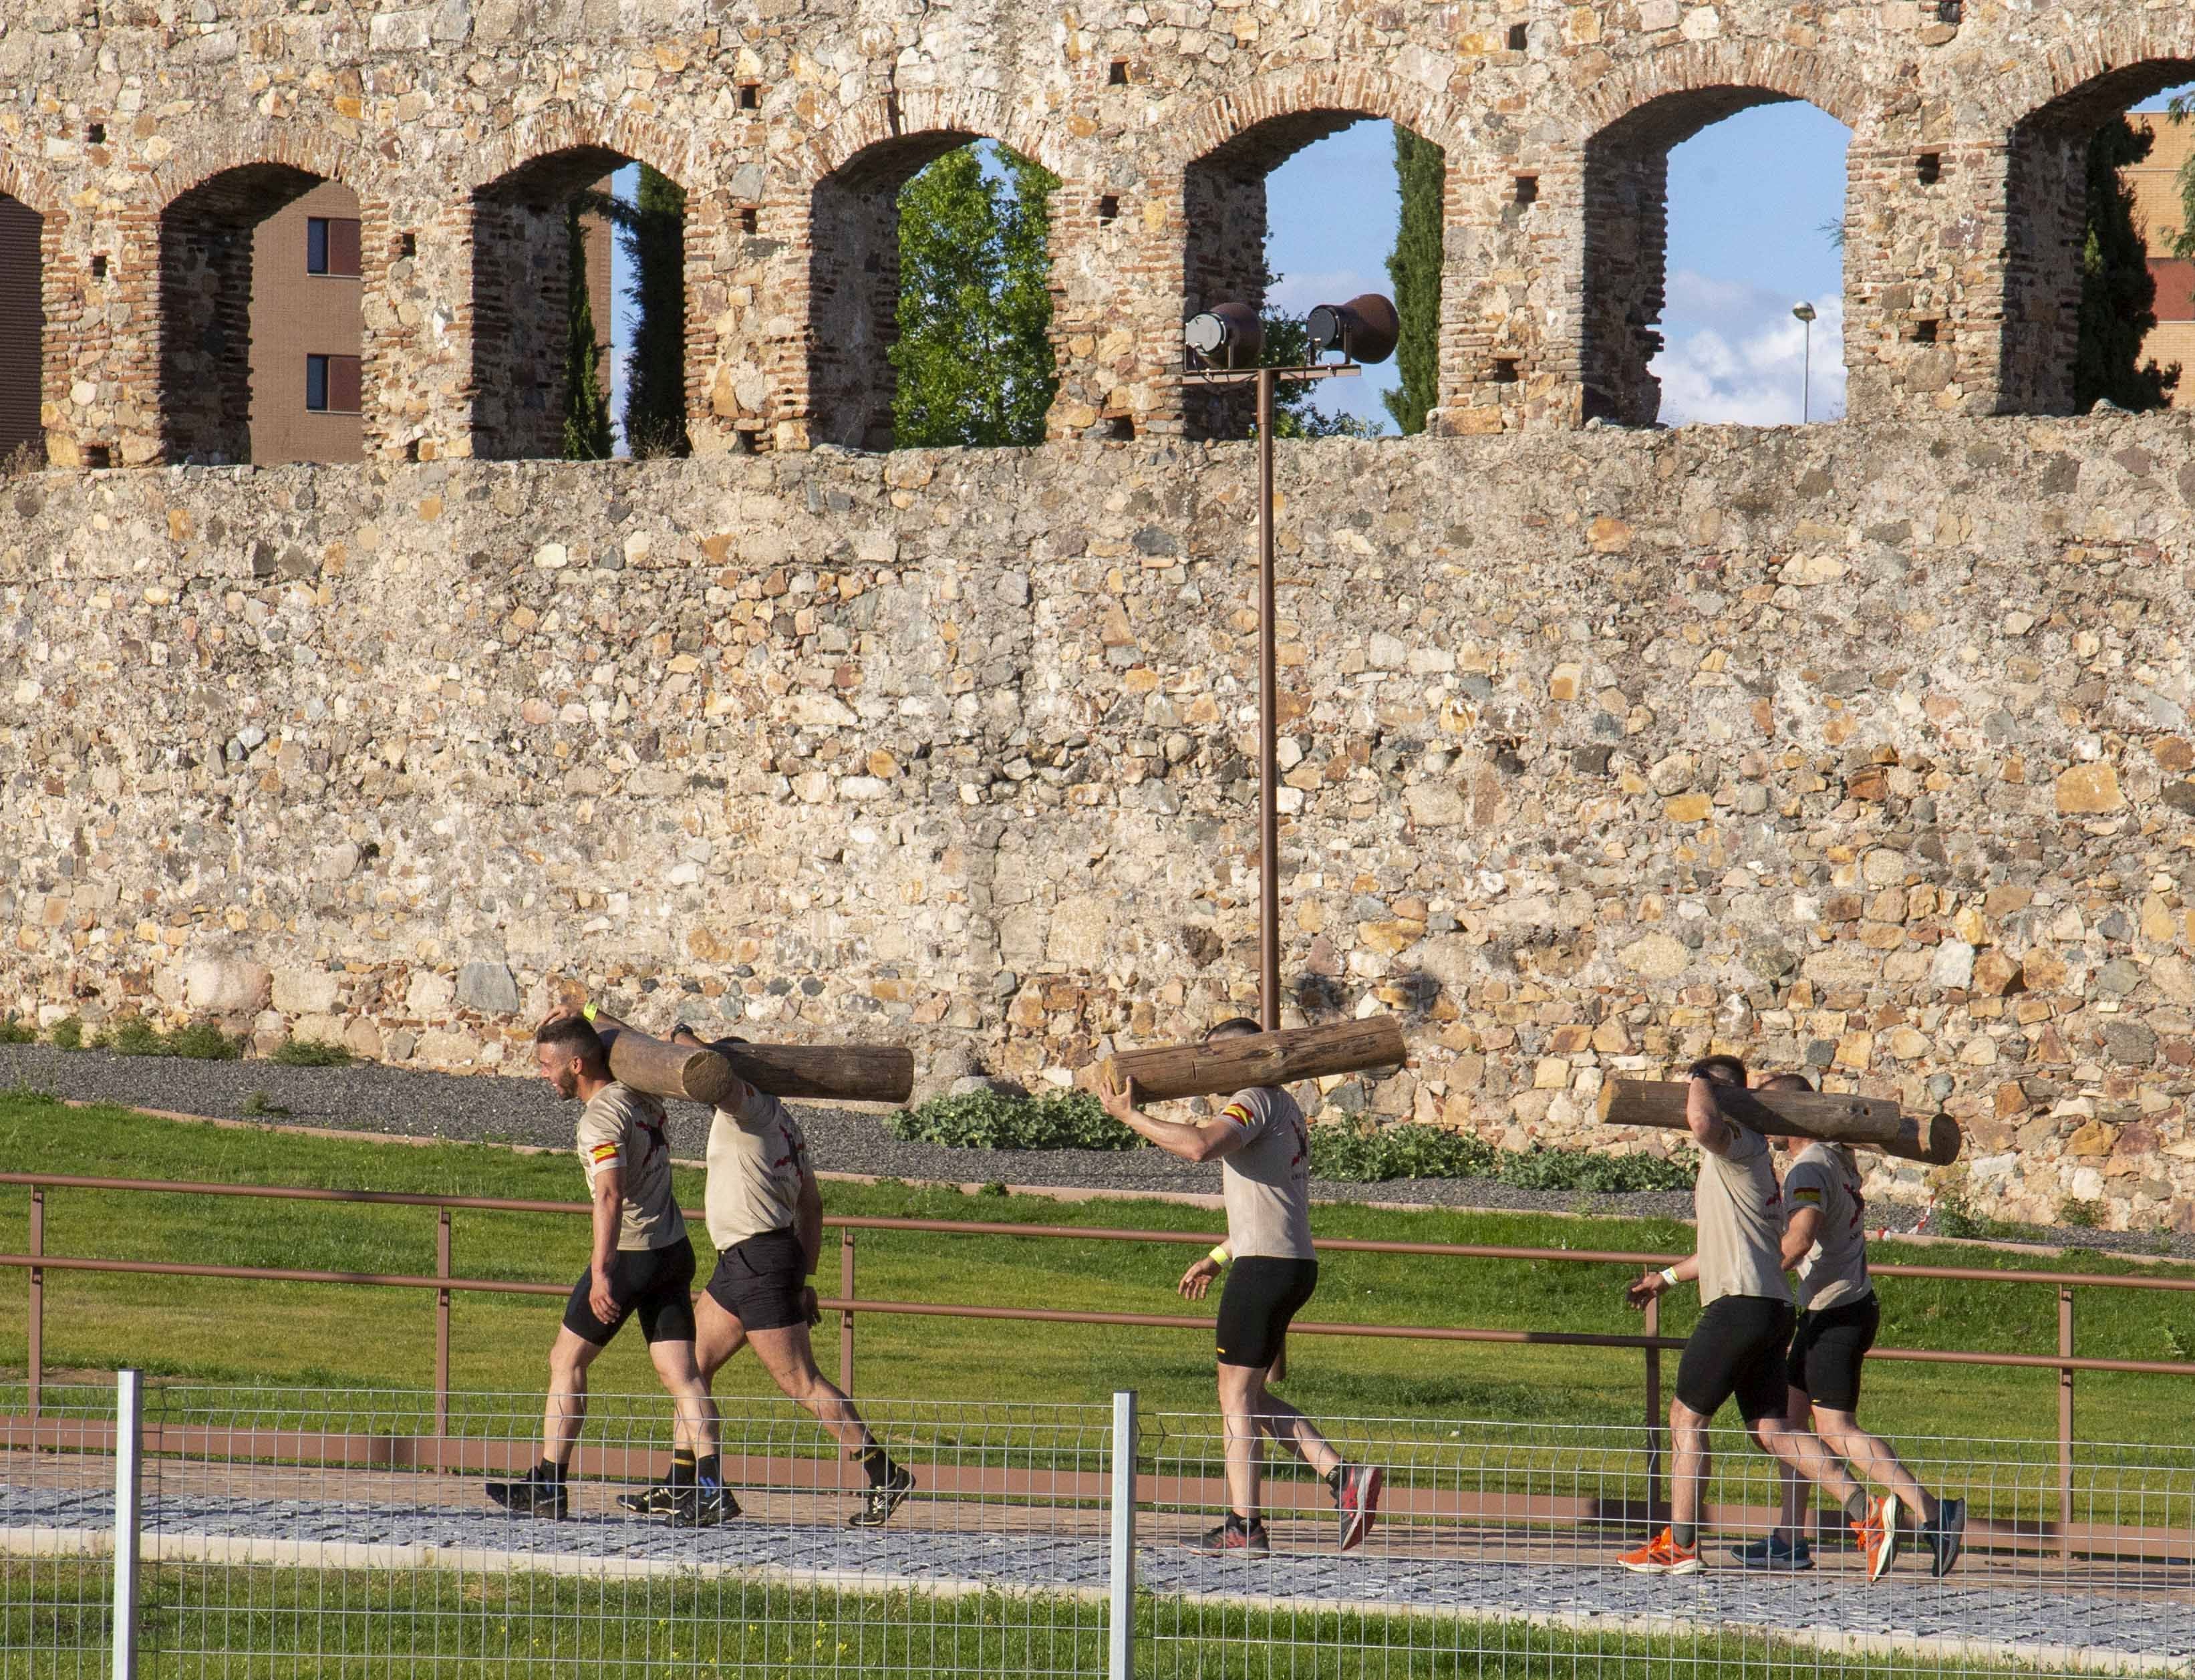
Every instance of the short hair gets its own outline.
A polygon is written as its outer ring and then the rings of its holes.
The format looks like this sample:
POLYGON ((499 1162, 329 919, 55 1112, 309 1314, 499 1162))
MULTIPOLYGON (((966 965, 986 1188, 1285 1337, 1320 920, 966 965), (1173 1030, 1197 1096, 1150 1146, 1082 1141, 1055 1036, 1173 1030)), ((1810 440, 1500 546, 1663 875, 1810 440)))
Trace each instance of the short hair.
POLYGON ((553 1018, 540 1024, 534 1036, 536 1044, 567 1047, 572 1054, 590 1065, 606 1065, 607 1047, 591 1023, 577 1014, 553 1018))
POLYGON ((1223 1039, 1261 1034, 1265 1031, 1261 1023, 1249 1018, 1238 1016, 1221 1022, 1209 1029, 1204 1036, 1204 1042, 1207 1043, 1223 1039))
POLYGON ((1713 1079, 1720 1073, 1725 1082, 1743 1088, 1748 1084, 1749 1074, 1744 1064, 1737 1057, 1726 1054, 1713 1054, 1694 1061, 1690 1070, 1691 1077, 1713 1079))
POLYGON ((1760 1088, 1765 1090, 1812 1092, 1817 1088, 1811 1080, 1804 1075, 1794 1072, 1785 1072, 1772 1076, 1763 1080, 1760 1088))

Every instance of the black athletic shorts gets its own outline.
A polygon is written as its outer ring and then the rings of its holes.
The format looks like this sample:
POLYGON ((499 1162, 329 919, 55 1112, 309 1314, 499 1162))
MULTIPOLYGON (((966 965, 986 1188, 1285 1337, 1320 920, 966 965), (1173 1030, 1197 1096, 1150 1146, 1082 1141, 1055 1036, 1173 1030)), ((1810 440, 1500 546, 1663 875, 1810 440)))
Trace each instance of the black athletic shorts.
POLYGON ((1871 1293, 1864 1299, 1800 1314, 1789 1349, 1786 1376, 1789 1387, 1806 1392, 1812 1402, 1828 1410, 1849 1413, 1857 1411, 1863 1362, 1879 1330, 1879 1300, 1871 1293))
POLYGON ((808 1274, 804 1251, 792 1230, 781 1229, 751 1236, 721 1253, 707 1286, 708 1296, 750 1331, 782 1330, 806 1321, 803 1298, 808 1274))
POLYGON ((1784 1357, 1792 1334, 1794 1310, 1789 1302, 1761 1297, 1723 1296, 1708 1304, 1687 1341, 1676 1379, 1676 1398, 1702 1417, 1712 1417, 1734 1394, 1747 1423, 1783 1416, 1785 1409, 1784 1357))
POLYGON ((610 1269, 609 1287, 618 1309, 614 1319, 607 1325, 596 1317, 591 1304, 592 1271, 584 1272, 572 1290, 563 1318, 564 1326, 597 1348, 608 1342, 629 1317, 637 1313, 646 1342, 694 1341, 696 1331, 690 1291, 697 1265, 690 1240, 685 1238, 661 1250, 619 1250, 610 1269))
POLYGON ((1223 1365, 1258 1368, 1269 1367, 1280 1354, 1289 1323, 1315 1292, 1318 1272, 1316 1260, 1253 1256, 1234 1260, 1224 1286, 1216 1323, 1217 1361, 1223 1365))

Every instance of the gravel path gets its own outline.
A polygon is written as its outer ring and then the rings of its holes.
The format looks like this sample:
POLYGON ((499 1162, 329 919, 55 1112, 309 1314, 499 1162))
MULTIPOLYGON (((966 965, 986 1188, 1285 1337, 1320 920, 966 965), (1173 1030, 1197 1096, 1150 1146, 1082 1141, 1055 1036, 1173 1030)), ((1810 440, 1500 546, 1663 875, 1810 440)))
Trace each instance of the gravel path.
MULTIPOLYGON (((342 1069, 289 1067, 266 1060, 215 1062, 78 1052, 37 1045, 0 1046, 0 1088, 21 1085, 67 1098, 244 1120, 252 1099, 286 1110, 286 1123, 462 1140, 568 1148, 573 1115, 535 1079, 487 1075, 461 1076, 365 1063, 342 1069)), ((1149 1148, 1119 1152, 1070 1150, 1010 1152, 944 1148, 895 1140, 881 1123, 881 1112, 797 1106, 819 1169, 912 1180, 1071 1188, 1126 1194, 1151 1192, 1217 1193, 1221 1169, 1186 1164, 1149 1148)), ((1530 1190, 1486 1180, 1398 1180, 1368 1184, 1315 1180, 1312 1192, 1322 1200, 1480 1209, 1586 1213, 1688 1219, 1692 1207, 1689 1192, 1604 1194, 1530 1190)), ((2068 1229, 2031 1233, 2036 1243, 2157 1255, 2158 1239, 2144 1234, 2068 1229)), ((682 1156, 698 1159, 704 1150, 708 1112, 694 1105, 671 1103, 673 1146, 682 1156)), ((1893 1230, 1913 1229, 1920 1209, 1878 1200, 1871 1209, 1893 1230)), ((2195 1259, 2195 1238, 2176 1238, 2169 1252, 2195 1259)))
MULTIPOLYGON (((1979 1642, 2002 1654, 2055 1662, 2073 1653, 2183 1672, 2195 1651, 2195 1619, 2181 1569, 2167 1590, 2115 1591, 1956 1575, 1939 1583, 1909 1573, 1872 1589, 1857 1572, 1774 1578, 1720 1567, 1681 1581, 1633 1577, 1606 1563, 1527 1562, 1294 1550, 1287 1535, 1270 1560, 1202 1558, 1169 1544, 1138 1546, 1138 1570, 1143 1589, 1154 1594, 1554 1622, 1610 1634, 1702 1630, 1897 1648, 1979 1642)), ((592 1516, 552 1523, 514 1519, 489 1508, 436 1508, 163 1493, 153 1489, 147 1503, 147 1550, 153 1556, 234 1558, 242 1542, 261 1562, 326 1568, 362 1561, 347 1547, 374 1547, 377 1567, 430 1567, 465 1560, 467 1567, 637 1576, 670 1568, 702 1572, 762 1570, 861 1588, 1005 1589, 1101 1594, 1108 1582, 1106 1542, 1085 1533, 905 1527, 863 1533, 832 1524, 746 1517, 712 1531, 677 1531, 660 1523, 592 1516)), ((0 1485, 0 1549, 21 1551, 91 1543, 112 1524, 111 1493, 0 1485)))

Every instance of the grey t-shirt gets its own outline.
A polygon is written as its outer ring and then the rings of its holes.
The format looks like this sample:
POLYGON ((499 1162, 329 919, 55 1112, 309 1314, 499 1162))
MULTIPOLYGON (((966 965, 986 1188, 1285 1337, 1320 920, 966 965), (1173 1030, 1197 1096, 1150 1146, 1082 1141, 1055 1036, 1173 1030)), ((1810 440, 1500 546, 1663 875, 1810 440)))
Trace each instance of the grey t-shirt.
POLYGON ((1864 1222, 1864 1202, 1855 1159, 1848 1149, 1817 1141, 1801 1152, 1784 1175, 1783 1192, 1791 1217, 1810 1208, 1820 1212, 1816 1243, 1797 1268, 1800 1305, 1805 1310, 1823 1310, 1863 1301, 1873 1293, 1867 1262, 1864 1222))
POLYGON ((658 1100, 614 1082, 589 1100, 578 1123, 576 1145, 591 1195, 598 1173, 614 1167, 622 1170, 622 1204, 618 1247, 621 1252, 671 1247, 688 1235, 673 1191, 671 1157, 665 1129, 665 1112, 658 1100))
POLYGON ((1736 1138, 1726 1156, 1702 1151, 1696 1192, 1700 1298, 1702 1307, 1729 1295, 1789 1302, 1791 1297, 1780 1257, 1784 1211, 1766 1137, 1750 1129, 1731 1123, 1736 1138))
POLYGON ((1230 1253, 1237 1259, 1250 1256, 1310 1259, 1316 1257, 1309 1227, 1309 1131, 1300 1107, 1286 1091, 1275 1088, 1252 1088, 1236 1092, 1220 1117, 1240 1130, 1247 1140, 1223 1159, 1223 1179, 1230 1253))
POLYGON ((797 1121, 776 1097, 752 1089, 739 1111, 715 1110, 706 1146, 706 1214, 712 1242, 720 1252, 754 1235, 793 1227, 807 1158, 805 1138, 797 1121))

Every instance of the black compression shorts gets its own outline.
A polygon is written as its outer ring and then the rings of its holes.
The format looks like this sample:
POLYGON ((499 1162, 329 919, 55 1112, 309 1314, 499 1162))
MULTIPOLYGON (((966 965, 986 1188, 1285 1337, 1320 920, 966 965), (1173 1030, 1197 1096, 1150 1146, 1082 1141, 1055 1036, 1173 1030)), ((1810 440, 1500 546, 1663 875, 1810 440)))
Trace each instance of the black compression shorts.
POLYGON ((1312 1297, 1319 1267, 1316 1260, 1253 1256, 1234 1260, 1224 1287, 1215 1327, 1218 1364, 1262 1369, 1271 1365, 1282 1351, 1286 1332, 1295 1313, 1312 1297))
POLYGON ((775 1331, 807 1323, 803 1296, 808 1275, 804 1250, 791 1229, 778 1229, 749 1237, 721 1253, 706 1289, 711 1298, 737 1319, 747 1332, 775 1331))
POLYGON ((610 1268, 609 1288, 617 1308, 614 1320, 607 1324, 596 1318, 591 1303, 592 1267, 582 1273, 567 1302, 562 1324, 576 1336, 598 1347, 608 1344, 629 1316, 637 1314, 647 1342, 693 1341, 696 1336, 690 1290, 697 1266, 690 1240, 684 1238, 660 1250, 619 1250, 610 1268))
POLYGON ((1731 1295, 1716 1299, 1705 1309, 1687 1342, 1677 1377, 1676 1398, 1702 1417, 1712 1417, 1734 1394, 1747 1423, 1783 1416, 1785 1409, 1784 1355, 1792 1334, 1794 1310, 1789 1301, 1731 1295))
POLYGON ((1880 1306, 1871 1293, 1862 1300, 1799 1315, 1785 1372, 1789 1387, 1805 1392, 1813 1404, 1829 1410, 1848 1413, 1856 1412, 1860 1391, 1862 1365, 1879 1329, 1880 1306))

